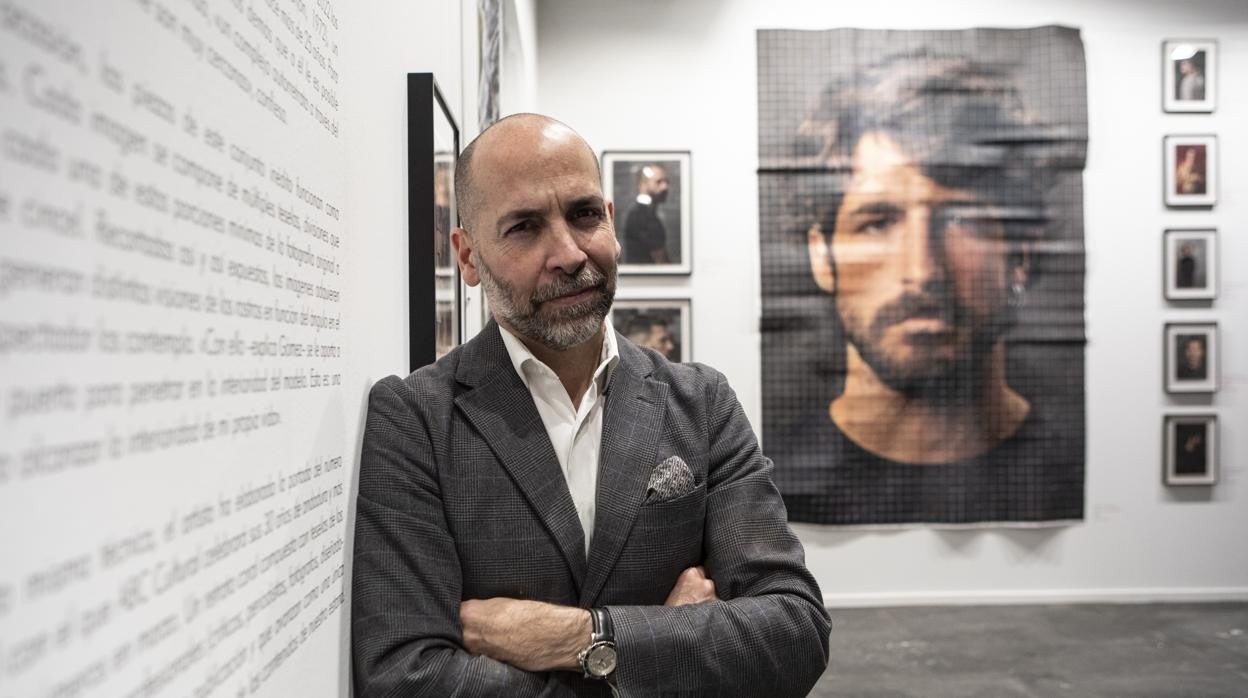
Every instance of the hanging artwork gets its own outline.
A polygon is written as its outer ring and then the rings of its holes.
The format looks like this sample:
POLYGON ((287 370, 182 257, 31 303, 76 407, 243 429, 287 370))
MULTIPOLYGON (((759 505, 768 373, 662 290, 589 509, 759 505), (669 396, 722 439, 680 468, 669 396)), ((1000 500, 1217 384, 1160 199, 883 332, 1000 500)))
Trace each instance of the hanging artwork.
POLYGON ((459 151, 459 129, 432 73, 411 73, 407 75, 408 103, 409 345, 409 364, 413 371, 440 358, 460 343, 463 335, 461 313, 462 285, 451 247, 450 234, 457 220, 455 205, 454 170, 459 151))
POLYGON ((1217 83, 1217 41, 1207 40, 1170 40, 1163 42, 1163 109, 1167 112, 1213 112, 1216 107, 1217 83))
POLYGON ((758 33, 762 326, 763 442, 792 520, 843 525, 1045 523, 1080 520, 1084 511, 1084 266, 1081 174, 1086 155, 1087 129, 1084 55, 1079 31, 1061 26, 1022 30, 896 31, 842 29, 823 32, 767 30, 758 33))
POLYGON ((612 319, 615 329, 640 346, 655 349, 671 362, 686 362, 692 360, 691 300, 687 299, 669 298, 617 297, 612 312, 612 319))
POLYGON ((692 190, 690 178, 691 154, 687 151, 606 151, 602 157, 604 191, 615 203, 615 227, 622 246, 620 274, 689 274, 691 270, 691 224, 692 190))

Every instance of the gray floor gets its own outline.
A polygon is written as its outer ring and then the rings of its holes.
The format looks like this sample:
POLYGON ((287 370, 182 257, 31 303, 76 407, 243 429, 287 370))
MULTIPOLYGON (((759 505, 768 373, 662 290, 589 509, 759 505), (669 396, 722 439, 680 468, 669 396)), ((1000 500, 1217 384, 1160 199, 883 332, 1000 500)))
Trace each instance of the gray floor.
POLYGON ((1248 603, 1225 604, 1091 605, 888 608, 832 610, 833 625, 830 666, 810 696, 982 698, 1101 696, 1124 697, 1248 697, 1248 603))

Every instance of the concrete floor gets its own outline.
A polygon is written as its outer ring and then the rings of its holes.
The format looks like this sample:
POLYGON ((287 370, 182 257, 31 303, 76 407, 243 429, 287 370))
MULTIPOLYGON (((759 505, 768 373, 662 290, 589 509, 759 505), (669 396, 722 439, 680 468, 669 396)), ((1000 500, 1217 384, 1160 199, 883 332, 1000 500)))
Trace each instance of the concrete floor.
POLYGON ((833 625, 830 667, 810 695, 814 697, 934 698, 1163 697, 1248 697, 1248 603, 1226 604, 1088 605, 888 608, 831 610, 833 625))

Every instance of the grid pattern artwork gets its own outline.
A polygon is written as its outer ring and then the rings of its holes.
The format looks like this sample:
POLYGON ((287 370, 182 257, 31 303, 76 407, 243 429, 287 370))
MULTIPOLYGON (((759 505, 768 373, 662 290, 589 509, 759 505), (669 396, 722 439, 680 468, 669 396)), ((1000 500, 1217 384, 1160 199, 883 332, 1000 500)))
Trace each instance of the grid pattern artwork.
POLYGON ((1081 179, 1087 144, 1085 64, 1079 31, 1062 26, 1020 30, 903 31, 842 29, 823 31, 763 30, 758 33, 759 159, 764 447, 776 464, 775 476, 793 521, 846 525, 1042 523, 1082 520, 1084 467, 1084 263, 1081 179))

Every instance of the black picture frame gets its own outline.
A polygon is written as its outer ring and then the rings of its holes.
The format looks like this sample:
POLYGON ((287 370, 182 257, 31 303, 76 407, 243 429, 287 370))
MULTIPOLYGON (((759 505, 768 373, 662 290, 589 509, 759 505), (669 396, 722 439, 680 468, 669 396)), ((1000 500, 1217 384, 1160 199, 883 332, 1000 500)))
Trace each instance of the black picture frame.
POLYGON ((1181 135, 1167 135, 1163 137, 1164 183, 1164 203, 1169 208, 1195 207, 1212 208, 1217 204, 1219 185, 1218 140, 1216 134, 1185 134, 1181 135))
POLYGON ((1178 302, 1193 301, 1213 301, 1217 298, 1219 263, 1216 228, 1176 228, 1165 230, 1163 240, 1163 287, 1165 300, 1178 302))
POLYGON ((1166 414, 1163 421, 1163 440, 1162 469, 1163 483, 1168 486, 1199 485, 1209 486, 1217 483, 1219 466, 1218 431, 1217 414, 1166 414))
POLYGON ((431 363, 461 342, 463 337, 462 286, 450 242, 450 231, 457 223, 453 175, 460 148, 460 132, 455 118, 432 73, 408 73, 407 78, 408 143, 408 250, 409 272, 409 364, 412 371, 431 363))
POLYGON ((1165 324, 1164 336, 1165 376, 1165 390, 1171 394, 1184 394, 1188 393, 1207 394, 1217 393, 1219 385, 1220 348, 1218 338, 1218 324, 1214 322, 1171 322, 1165 324))

